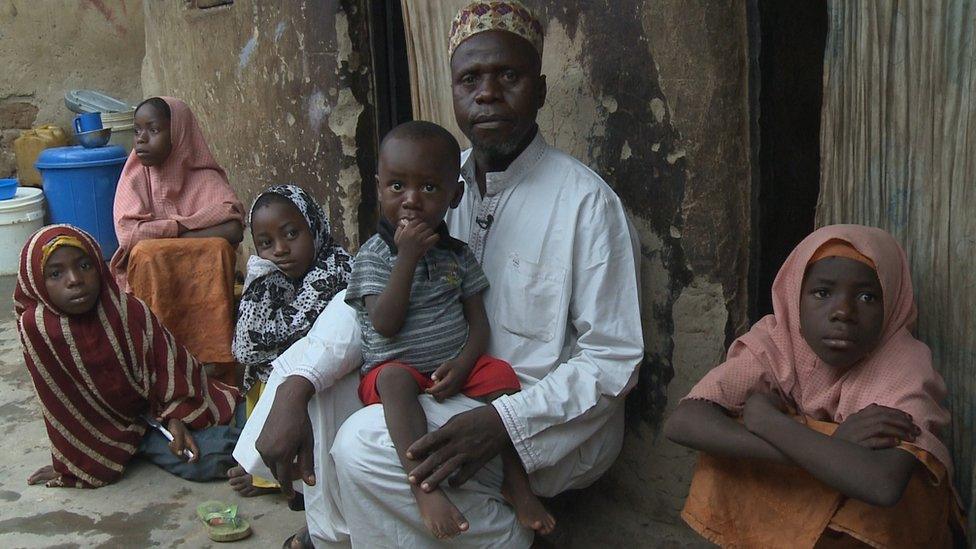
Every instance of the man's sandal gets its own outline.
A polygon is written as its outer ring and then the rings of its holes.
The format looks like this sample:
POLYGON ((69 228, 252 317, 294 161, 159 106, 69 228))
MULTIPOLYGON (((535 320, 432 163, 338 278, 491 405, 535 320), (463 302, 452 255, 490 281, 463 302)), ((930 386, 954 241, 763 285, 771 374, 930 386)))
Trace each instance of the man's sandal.
POLYGON ((304 527, 298 532, 286 539, 282 546, 283 549, 293 549, 296 547, 295 542, 297 541, 299 545, 296 546, 303 549, 307 548, 310 549, 314 548, 308 528, 304 527))
POLYGON ((207 501, 197 506, 197 517, 205 524, 209 539, 218 542, 228 542, 240 540, 249 537, 252 532, 248 521, 238 516, 236 504, 230 505, 220 501, 207 501))

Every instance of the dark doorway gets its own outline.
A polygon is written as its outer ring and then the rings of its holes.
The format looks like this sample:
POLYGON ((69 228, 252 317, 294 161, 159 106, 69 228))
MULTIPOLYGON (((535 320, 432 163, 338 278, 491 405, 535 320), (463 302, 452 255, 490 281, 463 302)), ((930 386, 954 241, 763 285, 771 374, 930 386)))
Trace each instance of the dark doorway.
POLYGON ((823 59, 828 29, 828 9, 826 0, 758 0, 754 16, 758 16, 758 33, 753 20, 753 33, 758 34, 758 71, 758 104, 753 103, 754 129, 759 135, 756 168, 759 174, 754 224, 754 263, 750 310, 753 322, 772 311, 770 289, 778 269, 795 246, 814 229, 814 218, 819 192, 820 162, 820 118, 823 84, 823 59))
POLYGON ((377 137, 381 140, 388 131, 397 125, 412 119, 412 108, 409 67, 406 46, 401 4, 399 0, 370 0, 369 8, 370 34, 371 38, 375 76, 375 90, 377 117, 377 137))
MULTIPOLYGON (((379 143, 390 129, 412 119, 412 107, 409 68, 400 0, 371 0, 366 3, 368 19, 372 61, 374 72, 373 91, 376 127, 375 132, 377 155, 379 150, 379 143)), ((378 218, 376 188, 373 178, 369 178, 363 182, 359 212, 360 228, 363 241, 374 233, 378 218)))

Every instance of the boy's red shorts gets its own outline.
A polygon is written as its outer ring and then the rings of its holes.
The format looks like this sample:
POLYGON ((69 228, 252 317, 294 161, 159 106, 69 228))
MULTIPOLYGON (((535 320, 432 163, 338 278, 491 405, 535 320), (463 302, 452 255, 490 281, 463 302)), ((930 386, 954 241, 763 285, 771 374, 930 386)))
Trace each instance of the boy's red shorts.
MULTIPOLYGON (((461 392, 467 396, 474 398, 486 396, 501 391, 519 391, 520 385, 517 376, 509 363, 500 359, 487 355, 482 355, 475 364, 461 392)), ((390 361, 380 364, 368 372, 361 380, 359 387, 359 396, 364 405, 381 403, 381 398, 376 388, 376 380, 381 370, 390 367, 397 367, 406 369, 416 381, 422 392, 434 384, 428 374, 424 374, 404 363, 395 361, 390 361)))

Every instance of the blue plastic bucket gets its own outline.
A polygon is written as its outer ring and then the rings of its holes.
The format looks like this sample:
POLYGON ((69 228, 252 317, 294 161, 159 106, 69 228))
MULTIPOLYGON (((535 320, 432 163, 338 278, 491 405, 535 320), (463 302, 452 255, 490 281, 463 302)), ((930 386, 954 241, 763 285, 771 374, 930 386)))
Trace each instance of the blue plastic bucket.
POLYGON ((18 180, 15 178, 5 178, 0 180, 0 200, 8 200, 15 197, 18 187, 18 180))
POLYGON ((88 232, 99 242, 106 260, 110 259, 118 247, 113 218, 114 201, 117 184, 127 157, 126 151, 121 146, 111 146, 89 149, 80 146, 49 148, 40 154, 35 166, 42 175, 44 194, 47 201, 50 223, 74 225, 88 232))

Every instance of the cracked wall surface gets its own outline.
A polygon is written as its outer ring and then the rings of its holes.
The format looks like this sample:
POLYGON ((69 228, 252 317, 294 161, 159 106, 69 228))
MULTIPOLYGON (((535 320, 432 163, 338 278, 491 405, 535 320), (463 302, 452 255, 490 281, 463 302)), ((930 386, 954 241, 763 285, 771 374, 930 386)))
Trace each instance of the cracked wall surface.
POLYGON ((24 129, 43 124, 57 124, 69 132, 74 114, 64 106, 64 93, 71 89, 98 89, 127 101, 137 101, 141 96, 139 73, 144 51, 143 12, 140 0, 0 0, 0 66, 5 68, 0 83, 0 177, 13 176, 16 168, 12 143, 24 129))
POLYGON ((372 231, 372 220, 359 219, 363 180, 372 185, 375 154, 370 62, 366 16, 359 1, 324 2, 301 0, 286 2, 262 2, 258 0, 241 0, 203 10, 187 2, 146 2, 146 57, 141 75, 146 95, 173 95, 186 100, 196 114, 216 158, 225 169, 240 199, 248 206, 259 192, 271 184, 295 183, 311 191, 329 214, 335 238, 353 250, 358 247, 363 230, 372 231))
POLYGON ((551 143, 581 159, 607 180, 622 200, 641 238, 642 314, 646 353, 639 384, 628 399, 628 434, 620 459, 602 480, 564 506, 563 513, 571 517, 576 541, 584 544, 621 536, 643 546, 690 541, 686 531, 673 529, 688 489, 695 453, 664 440, 660 430, 665 416, 705 373, 720 362, 731 339, 748 328, 746 290, 750 228, 750 188, 746 4, 734 1, 620 0, 586 1, 528 0, 527 4, 545 16, 547 27, 544 66, 549 86, 547 104, 539 116, 540 128, 551 143))

